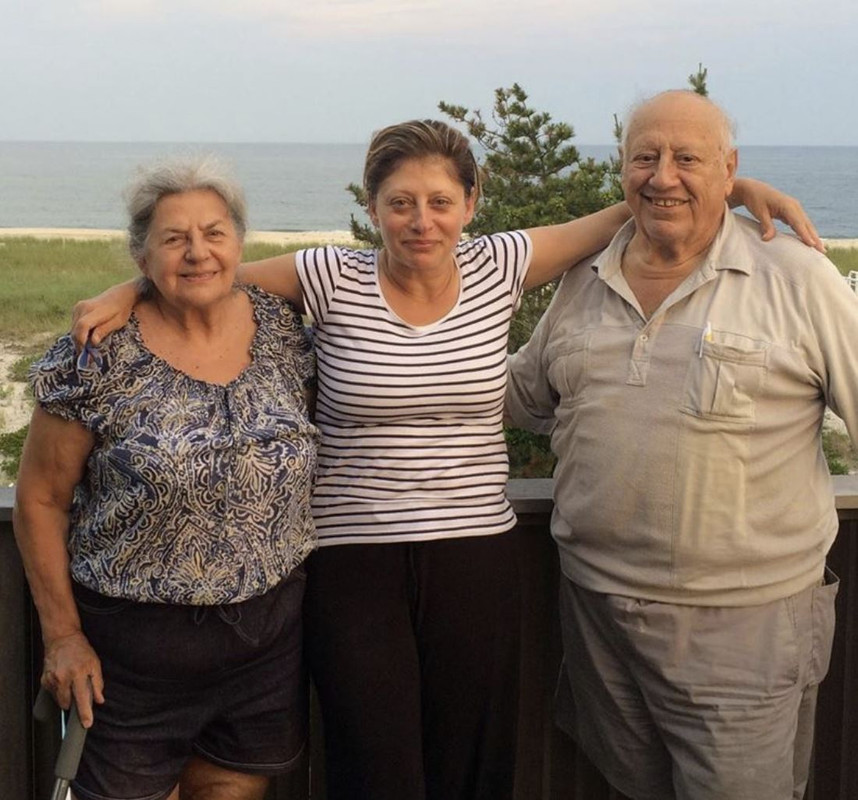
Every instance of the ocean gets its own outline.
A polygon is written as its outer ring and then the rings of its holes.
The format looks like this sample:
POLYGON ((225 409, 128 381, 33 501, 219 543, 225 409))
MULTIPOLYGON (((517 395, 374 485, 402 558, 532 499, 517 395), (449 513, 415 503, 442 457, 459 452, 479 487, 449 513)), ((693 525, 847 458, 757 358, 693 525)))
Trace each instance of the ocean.
MULTIPOLYGON (((215 153, 229 163, 247 193, 251 228, 262 231, 347 230, 351 214, 362 215, 345 186, 361 180, 365 144, 223 144, 0 142, 0 228, 36 227, 124 228, 122 191, 137 164, 170 154, 215 153)), ((823 238, 858 238, 858 147, 740 146, 740 174, 765 180, 798 198, 810 214, 823 238)), ((612 145, 577 145, 582 156, 601 160, 616 151, 612 145)))

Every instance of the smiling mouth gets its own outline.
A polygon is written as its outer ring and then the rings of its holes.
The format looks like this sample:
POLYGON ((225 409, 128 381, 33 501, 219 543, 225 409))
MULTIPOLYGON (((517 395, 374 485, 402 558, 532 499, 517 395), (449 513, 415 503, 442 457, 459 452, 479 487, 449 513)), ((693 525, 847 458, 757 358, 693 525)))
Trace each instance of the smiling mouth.
POLYGON ((685 199, 659 198, 646 197, 646 200, 654 206, 658 208, 673 208, 681 206, 688 203, 689 201, 685 199))
POLYGON ((203 273, 192 273, 182 274, 182 278, 186 280, 194 282, 207 280, 213 278, 215 274, 214 272, 207 272, 203 273))

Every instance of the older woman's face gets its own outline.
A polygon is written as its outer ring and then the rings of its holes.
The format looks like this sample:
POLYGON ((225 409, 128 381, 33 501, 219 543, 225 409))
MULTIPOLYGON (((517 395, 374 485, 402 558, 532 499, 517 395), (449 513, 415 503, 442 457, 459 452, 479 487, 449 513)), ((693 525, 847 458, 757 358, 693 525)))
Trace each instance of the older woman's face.
POLYGON ((161 296, 170 303, 181 306, 204 307, 221 299, 231 292, 242 251, 242 241, 237 232, 225 202, 215 191, 199 190, 165 196, 157 204, 146 242, 145 253, 139 263, 141 271, 150 279, 161 296))

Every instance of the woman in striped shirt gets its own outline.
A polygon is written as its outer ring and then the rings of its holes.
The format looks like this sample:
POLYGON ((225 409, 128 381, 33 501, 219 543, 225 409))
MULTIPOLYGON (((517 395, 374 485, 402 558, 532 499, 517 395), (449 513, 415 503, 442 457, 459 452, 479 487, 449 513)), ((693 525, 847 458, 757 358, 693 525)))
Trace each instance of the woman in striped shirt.
MULTIPOLYGON (((519 613, 516 518, 505 494, 508 469, 502 426, 509 324, 523 291, 551 280, 580 259, 605 246, 629 214, 624 203, 565 224, 462 240, 462 230, 471 221, 479 194, 479 170, 465 136, 440 121, 413 121, 387 127, 374 135, 363 172, 369 213, 385 245, 376 251, 327 246, 243 265, 241 279, 293 300, 313 317, 318 361, 317 424, 322 434, 313 510, 321 548, 309 560, 305 615, 307 656, 323 710, 328 798, 332 800, 446 800, 512 797, 517 725, 519 613)), ((126 288, 110 299, 80 304, 75 332, 77 339, 97 338, 128 312, 130 291, 126 288)), ((760 184, 739 181, 735 199, 791 217, 809 240, 815 233, 794 202, 760 184)))

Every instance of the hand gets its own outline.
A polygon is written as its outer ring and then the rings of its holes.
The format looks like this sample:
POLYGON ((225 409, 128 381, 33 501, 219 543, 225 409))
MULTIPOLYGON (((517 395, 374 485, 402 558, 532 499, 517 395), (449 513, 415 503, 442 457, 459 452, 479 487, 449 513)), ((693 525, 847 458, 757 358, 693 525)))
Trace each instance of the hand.
POLYGON ((45 643, 45 654, 41 685, 51 692, 59 706, 65 709, 69 709, 72 695, 77 707, 80 720, 84 728, 89 728, 93 723, 93 699, 98 705, 104 702, 103 690, 104 686, 100 662, 95 652, 82 632, 79 631, 45 643))
POLYGON ((770 241, 776 234, 776 230, 772 219, 777 219, 789 225, 802 242, 824 253, 825 247, 812 222, 798 200, 777 190, 768 184, 754 179, 743 178, 735 180, 734 191, 729 200, 745 206, 752 215, 759 221, 763 241, 770 241))
POLYGON ((108 334, 122 327, 127 323, 134 305, 143 291, 138 281, 130 281, 110 288, 94 298, 80 301, 73 307, 71 336, 79 353, 88 341, 96 348, 108 334))

